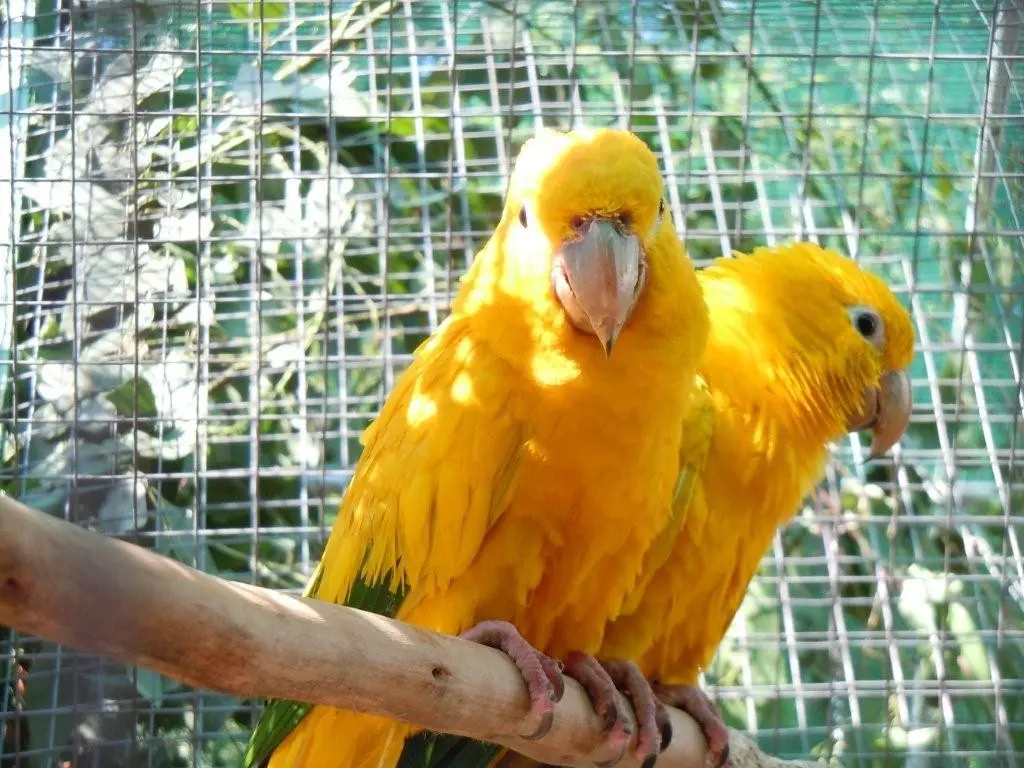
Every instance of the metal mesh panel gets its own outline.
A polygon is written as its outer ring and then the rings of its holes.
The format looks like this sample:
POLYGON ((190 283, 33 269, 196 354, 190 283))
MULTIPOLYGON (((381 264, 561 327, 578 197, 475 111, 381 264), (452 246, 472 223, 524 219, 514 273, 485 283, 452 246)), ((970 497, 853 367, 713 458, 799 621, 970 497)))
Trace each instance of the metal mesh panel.
MULTIPOLYGON (((1019 44, 1024 16, 1020 0, 865 2, 775 0, 491 1, 142 3, 10 0, 4 7, 0 140, 1 350, 3 489, 26 503, 226 577, 298 592, 317 560, 358 450, 358 438, 418 342, 443 318, 453 285, 497 220, 513 153, 534 128, 579 123, 630 126, 662 160, 673 214, 697 263, 766 243, 801 237, 839 248, 887 278, 911 309, 918 333, 913 426, 894 458, 866 467, 857 437, 837 447, 826 481, 777 538, 707 677, 728 720, 779 756, 833 755, 848 765, 1015 765, 1024 754, 1024 587, 1019 440, 1024 232, 1024 85, 1019 44)), ((254 703, 198 692, 137 668, 89 657, 0 628, 0 766, 218 766, 235 764, 252 723, 254 703)))

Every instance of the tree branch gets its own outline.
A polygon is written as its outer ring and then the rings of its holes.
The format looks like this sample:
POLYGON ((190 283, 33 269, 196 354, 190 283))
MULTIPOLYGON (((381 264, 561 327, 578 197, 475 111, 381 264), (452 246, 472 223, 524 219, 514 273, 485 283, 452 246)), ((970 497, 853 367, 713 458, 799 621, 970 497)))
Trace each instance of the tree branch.
MULTIPOLYGON (((569 679, 550 734, 536 743, 523 740, 517 732, 529 709, 526 694, 514 665, 500 652, 454 637, 440 635, 356 609, 299 598, 205 574, 143 548, 93 533, 0 496, 0 624, 78 649, 142 665, 197 687, 244 697, 281 697, 373 713, 443 731, 499 743, 546 763, 585 766, 612 756, 602 753, 601 725, 579 685, 569 679)), ((670 710, 674 735, 670 747, 658 760, 659 768, 694 768, 704 765, 704 741, 693 720, 677 710, 670 710)), ((733 733, 734 767, 791 765, 763 755, 744 736, 733 733)), ((629 753, 618 766, 637 765, 629 753)))

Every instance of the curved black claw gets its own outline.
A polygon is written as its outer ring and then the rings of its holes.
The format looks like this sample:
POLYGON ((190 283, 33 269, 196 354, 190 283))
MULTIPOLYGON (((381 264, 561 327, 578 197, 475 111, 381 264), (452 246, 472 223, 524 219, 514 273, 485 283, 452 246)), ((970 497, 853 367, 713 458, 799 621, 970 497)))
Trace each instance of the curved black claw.
MULTIPOLYGON (((711 699, 699 687, 687 685, 673 686, 665 686, 653 681, 652 688, 662 706, 658 715, 659 721, 668 725, 668 717, 663 708, 664 705, 676 707, 691 716, 701 729, 705 737, 707 748, 706 762, 713 768, 726 768, 729 764, 729 732, 720 714, 711 699)), ((662 749, 668 745, 668 741, 664 741, 662 749)))
POLYGON ((661 737, 661 751, 664 751, 671 743, 673 736, 673 731, 670 719, 664 706, 661 702, 656 700, 655 707, 655 716, 661 737))
POLYGON ((554 705, 564 694, 564 680, 557 662, 531 646, 511 623, 503 621, 483 621, 463 633, 459 637, 502 651, 514 662, 525 683, 531 704, 528 722, 537 724, 534 730, 522 737, 528 740, 538 740, 547 734, 553 725, 554 705))

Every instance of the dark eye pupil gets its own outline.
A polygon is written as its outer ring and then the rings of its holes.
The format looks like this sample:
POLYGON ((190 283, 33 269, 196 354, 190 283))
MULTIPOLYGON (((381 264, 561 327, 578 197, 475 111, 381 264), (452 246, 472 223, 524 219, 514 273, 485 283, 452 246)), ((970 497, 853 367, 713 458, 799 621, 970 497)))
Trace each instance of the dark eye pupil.
POLYGON ((874 335, 877 329, 877 320, 873 315, 865 313, 859 315, 856 320, 856 326, 859 333, 865 337, 869 337, 874 335))
POLYGON ((518 219, 521 226, 526 227, 527 225, 527 215, 525 205, 520 210, 518 219))
POLYGON ((662 199, 659 204, 659 212, 658 210, 659 216, 660 216, 664 214, 665 207, 665 203, 662 199))

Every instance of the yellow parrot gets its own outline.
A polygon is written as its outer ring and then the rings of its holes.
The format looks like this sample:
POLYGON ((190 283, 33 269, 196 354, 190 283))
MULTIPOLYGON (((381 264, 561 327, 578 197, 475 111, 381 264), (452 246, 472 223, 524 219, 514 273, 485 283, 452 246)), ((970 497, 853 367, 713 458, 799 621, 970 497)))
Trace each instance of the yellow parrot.
MULTIPOLYGON (((693 265, 686 256, 666 209, 657 159, 641 140, 627 131, 603 129, 542 133, 525 144, 518 157, 500 222, 461 284, 450 315, 417 350, 412 365, 399 377, 378 418, 362 435, 364 449, 307 596, 376 611, 441 633, 456 634, 500 649, 513 659, 525 680, 538 739, 549 729, 564 683, 556 661, 575 651, 565 671, 585 685, 608 724, 608 738, 624 746, 632 736, 613 704, 616 686, 648 710, 657 706, 647 681, 613 681, 589 655, 599 650, 608 621, 617 615, 638 577, 644 552, 668 522, 679 471, 678 447, 698 361, 705 346, 709 320, 693 265)), ((382 717, 285 701, 271 701, 257 725, 243 762, 248 766, 323 768, 395 765, 413 728, 382 717)), ((650 754, 658 751, 660 736, 652 717, 644 735, 650 754)))
POLYGON ((914 355, 914 329, 909 314, 882 279, 862 269, 852 259, 810 243, 794 243, 718 260, 698 274, 713 323, 700 371, 710 396, 710 407, 687 418, 703 420, 711 440, 671 552, 659 568, 649 568, 622 615, 610 625, 600 657, 635 659, 646 678, 653 679, 660 700, 689 712, 704 730, 712 763, 726 762, 728 733, 711 701, 696 687, 698 673, 709 663, 727 630, 778 528, 791 518, 801 501, 823 477, 829 443, 852 431, 872 430, 869 458, 880 457, 902 437, 912 414, 912 390, 907 369, 914 355))
MULTIPOLYGON (((873 430, 870 457, 880 456, 899 440, 909 421, 912 402, 907 368, 914 354, 912 320, 885 283, 839 253, 808 243, 794 243, 718 260, 697 273, 712 321, 706 350, 699 368, 701 386, 692 389, 681 442, 682 466, 673 514, 674 521, 645 553, 641 576, 618 617, 611 622, 597 656, 616 678, 637 673, 653 681, 658 700, 687 711, 705 731, 710 765, 727 763, 728 733, 714 705, 696 685, 699 671, 710 661, 725 634, 777 529, 789 519, 823 474, 829 443, 851 431, 873 430)), ((523 768, 537 764, 521 755, 454 736, 423 734, 410 743, 399 765, 403 768, 444 765, 448 768, 523 768)), ((637 719, 658 722, 663 749, 672 738, 661 703, 653 709, 637 707, 637 719)))

